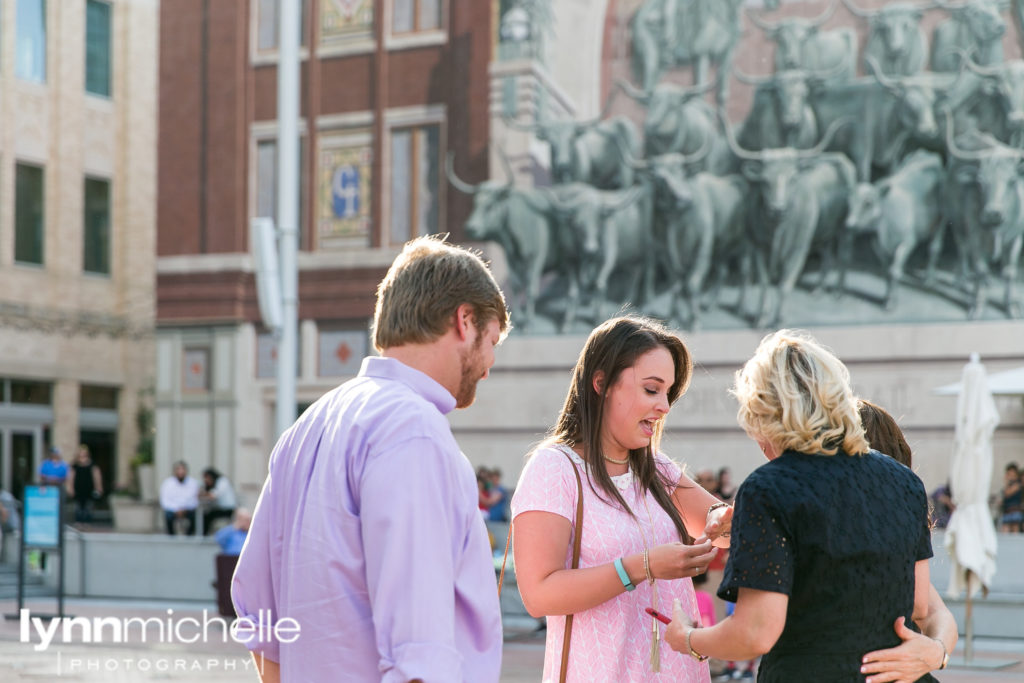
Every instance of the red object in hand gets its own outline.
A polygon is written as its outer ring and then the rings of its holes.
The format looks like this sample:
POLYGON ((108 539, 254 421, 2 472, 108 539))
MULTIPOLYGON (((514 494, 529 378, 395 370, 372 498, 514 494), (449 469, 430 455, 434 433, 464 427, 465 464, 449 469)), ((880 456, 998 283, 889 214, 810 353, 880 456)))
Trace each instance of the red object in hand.
POLYGON ((656 618, 663 623, 667 625, 671 624, 671 619, 650 607, 644 608, 647 613, 656 618))

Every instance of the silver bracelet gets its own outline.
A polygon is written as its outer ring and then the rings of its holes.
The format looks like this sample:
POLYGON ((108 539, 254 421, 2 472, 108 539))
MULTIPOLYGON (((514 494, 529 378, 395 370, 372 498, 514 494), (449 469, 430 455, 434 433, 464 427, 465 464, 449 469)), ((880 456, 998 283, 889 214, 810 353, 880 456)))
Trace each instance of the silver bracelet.
POLYGON ((720 501, 711 505, 707 511, 706 518, 710 516, 711 512, 718 508, 723 507, 729 507, 729 504, 725 502, 720 501))
POLYGON ((930 638, 938 643, 939 643, 943 651, 943 655, 940 666, 937 668, 940 670, 947 668, 949 661, 949 655, 943 642, 938 638, 930 638))

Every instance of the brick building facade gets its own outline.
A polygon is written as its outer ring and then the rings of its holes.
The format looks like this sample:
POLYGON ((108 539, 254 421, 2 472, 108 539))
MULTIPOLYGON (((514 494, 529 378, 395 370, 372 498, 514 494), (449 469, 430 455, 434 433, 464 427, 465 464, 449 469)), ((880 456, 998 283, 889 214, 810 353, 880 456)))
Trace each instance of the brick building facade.
MULTIPOLYGON (((442 180, 445 156, 452 153, 461 175, 479 180, 487 175, 489 61, 493 3, 470 0, 304 0, 302 17, 300 132, 299 356, 297 399, 300 409, 355 372, 362 357, 371 351, 368 334, 375 287, 401 245, 412 236, 450 230, 456 240, 470 208, 469 198, 450 191, 442 180)), ((253 217, 275 215, 276 191, 277 0, 181 0, 161 5, 159 180, 157 254, 157 477, 165 476, 173 460, 185 459, 195 471, 213 464, 248 493, 258 490, 273 441, 275 341, 260 323, 248 234, 253 217)))

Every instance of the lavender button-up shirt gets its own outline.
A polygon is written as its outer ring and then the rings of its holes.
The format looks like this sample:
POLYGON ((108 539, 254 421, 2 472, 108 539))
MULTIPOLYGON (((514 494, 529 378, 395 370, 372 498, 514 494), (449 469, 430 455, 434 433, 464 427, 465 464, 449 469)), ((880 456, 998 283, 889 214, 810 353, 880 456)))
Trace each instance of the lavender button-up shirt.
POLYGON ((365 358, 359 376, 323 396, 280 438, 271 456, 268 475, 232 583, 232 597, 239 616, 266 623, 269 610, 275 623, 286 617, 296 620, 300 633, 295 641, 253 638, 247 646, 280 663, 283 682, 366 681, 402 682, 418 678, 426 683, 495 682, 499 678, 502 642, 500 611, 486 530, 479 511, 474 470, 455 442, 445 415, 455 407, 455 398, 432 378, 393 359, 365 358))

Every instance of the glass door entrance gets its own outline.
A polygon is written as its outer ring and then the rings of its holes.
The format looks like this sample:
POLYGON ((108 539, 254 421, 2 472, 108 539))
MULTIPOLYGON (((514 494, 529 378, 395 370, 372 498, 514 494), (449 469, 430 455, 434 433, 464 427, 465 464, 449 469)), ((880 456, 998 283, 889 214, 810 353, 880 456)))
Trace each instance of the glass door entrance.
POLYGON ((24 486, 34 482, 42 454, 42 428, 0 427, 0 487, 7 489, 16 499, 21 500, 24 486))
POLYGON ((24 486, 31 483, 35 480, 37 447, 37 436, 35 432, 10 430, 12 477, 11 492, 17 499, 22 500, 24 486))

